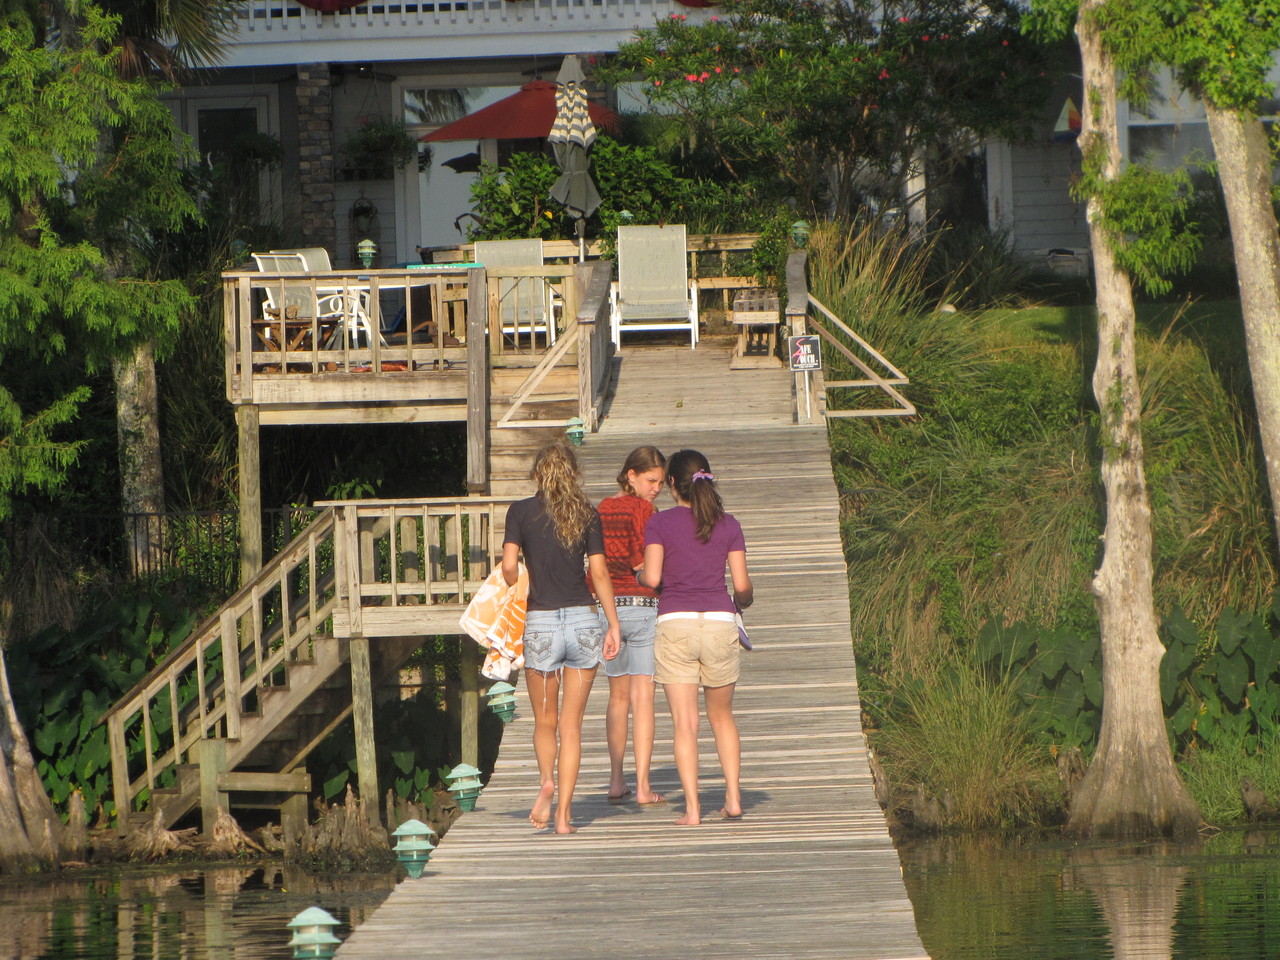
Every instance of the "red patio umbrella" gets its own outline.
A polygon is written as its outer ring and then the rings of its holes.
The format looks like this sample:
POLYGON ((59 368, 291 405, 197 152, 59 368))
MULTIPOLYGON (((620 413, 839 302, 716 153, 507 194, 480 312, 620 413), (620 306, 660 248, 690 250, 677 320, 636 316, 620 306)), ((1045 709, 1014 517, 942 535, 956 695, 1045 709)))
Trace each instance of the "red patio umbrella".
MULTIPOLYGON (((548 81, 536 80, 524 84, 519 91, 497 102, 465 116, 421 137, 423 142, 435 142, 492 139, 546 139, 550 133, 556 117, 555 95, 558 84, 548 81)), ((588 108, 593 124, 614 132, 618 126, 618 116, 606 108, 593 103, 588 108)))

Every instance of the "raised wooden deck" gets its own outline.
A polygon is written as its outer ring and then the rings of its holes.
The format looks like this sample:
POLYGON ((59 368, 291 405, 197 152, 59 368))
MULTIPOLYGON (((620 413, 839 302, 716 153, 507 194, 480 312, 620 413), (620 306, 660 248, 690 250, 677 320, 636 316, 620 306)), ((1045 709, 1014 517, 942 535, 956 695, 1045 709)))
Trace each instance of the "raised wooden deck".
MULTIPOLYGON (((506 731, 497 768, 476 809, 454 825, 420 880, 406 880, 337 952, 342 960, 381 959, 424 951, 459 958, 505 956, 520 960, 601 960, 605 958, 925 958, 892 844, 873 792, 861 728, 850 637, 847 587, 825 428, 792 424, 789 375, 782 370, 729 371, 729 342, 705 341, 696 349, 640 345, 623 350, 617 394, 600 429, 581 450, 593 499, 606 496, 625 453, 640 443, 655 443, 668 453, 689 445, 708 454, 728 507, 744 524, 757 600, 748 619, 756 650, 747 654, 735 703, 743 740, 743 822, 709 821, 694 829, 673 825, 682 803, 672 757, 670 722, 660 693, 653 784, 673 802, 653 810, 606 804, 608 762, 604 739, 605 677, 598 675, 584 728, 584 759, 574 807, 579 833, 566 839, 532 832, 526 818, 538 786, 527 706, 506 731)), ((714 815, 719 802, 714 745, 704 722, 702 739, 703 809, 714 815)))

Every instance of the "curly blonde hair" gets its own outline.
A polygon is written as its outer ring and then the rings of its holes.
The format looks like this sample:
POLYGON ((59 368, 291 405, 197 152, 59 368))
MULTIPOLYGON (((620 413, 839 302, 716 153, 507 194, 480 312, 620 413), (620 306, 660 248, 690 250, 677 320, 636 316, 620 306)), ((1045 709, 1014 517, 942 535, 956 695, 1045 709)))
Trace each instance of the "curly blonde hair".
POLYGON ((566 548, 572 550, 581 544, 589 525, 596 516, 595 510, 581 488, 576 458, 571 448, 563 441, 557 440, 544 447, 535 455, 530 475, 537 488, 537 495, 554 525, 557 537, 566 548))

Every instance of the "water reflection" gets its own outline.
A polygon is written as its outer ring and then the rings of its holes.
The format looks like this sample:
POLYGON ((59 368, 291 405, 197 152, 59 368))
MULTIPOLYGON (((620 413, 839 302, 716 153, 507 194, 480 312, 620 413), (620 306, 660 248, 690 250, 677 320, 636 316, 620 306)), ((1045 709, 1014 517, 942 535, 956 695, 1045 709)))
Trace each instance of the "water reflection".
POLYGON ((907 841, 900 845, 905 880, 925 948, 934 960, 1056 960, 1062 958, 1133 960, 1249 960, 1276 955, 1280 937, 1280 833, 1273 831, 1223 833, 1198 844, 1076 845, 1053 839, 966 837, 907 841))
POLYGON ((122 866, 49 877, 0 877, 0 960, 222 960, 228 958, 283 960, 289 957, 287 921, 310 905, 321 905, 343 924, 336 933, 343 938, 373 912, 395 886, 396 874, 332 874, 316 877, 292 867, 273 864, 248 866, 154 867, 122 866))

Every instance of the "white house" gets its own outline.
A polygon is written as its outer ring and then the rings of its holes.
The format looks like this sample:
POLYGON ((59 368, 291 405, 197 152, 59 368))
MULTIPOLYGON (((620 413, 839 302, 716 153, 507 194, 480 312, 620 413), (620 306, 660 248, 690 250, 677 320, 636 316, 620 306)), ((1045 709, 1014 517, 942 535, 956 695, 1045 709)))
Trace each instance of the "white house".
POLYGON ((249 0, 238 11, 238 30, 223 64, 205 71, 171 99, 177 118, 202 154, 215 153, 239 132, 254 131, 278 136, 284 152, 283 164, 262 183, 263 202, 281 222, 293 227, 298 241, 330 248, 336 268, 355 264, 354 242, 367 235, 378 241, 382 265, 415 259, 415 246, 457 243, 462 238, 453 221, 468 210, 473 171, 458 172, 443 163, 477 151, 477 143, 435 144, 429 163, 407 165, 385 179, 354 179, 355 173, 344 170, 341 146, 365 118, 404 120, 416 136, 509 95, 534 78, 554 80, 565 55, 610 52, 637 30, 676 13, 700 20, 706 11, 671 0, 394 0, 367 3, 336 12, 320 12, 294 0, 249 0), (425 106, 442 102, 453 107, 427 121, 425 106))

